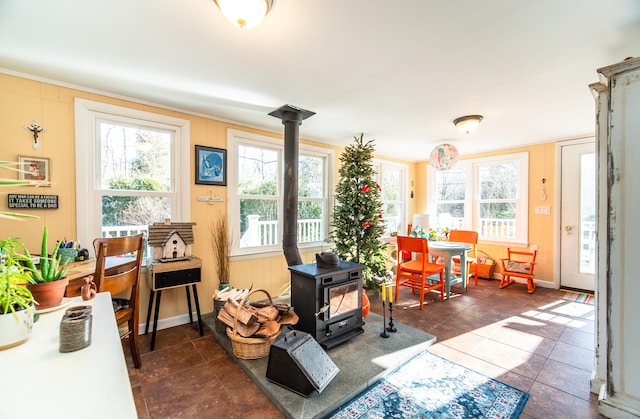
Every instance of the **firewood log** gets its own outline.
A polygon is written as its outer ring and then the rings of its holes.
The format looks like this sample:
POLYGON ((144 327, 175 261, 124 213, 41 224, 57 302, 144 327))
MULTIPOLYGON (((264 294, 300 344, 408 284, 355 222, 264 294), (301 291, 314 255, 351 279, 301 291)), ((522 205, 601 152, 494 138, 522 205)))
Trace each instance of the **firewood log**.
POLYGON ((252 325, 258 321, 258 316, 250 311, 248 307, 243 306, 239 306, 239 304, 232 299, 228 299, 224 305, 223 310, 229 313, 233 319, 238 310, 238 322, 248 326, 252 325))
MULTIPOLYGON (((236 323, 237 332, 240 336, 245 337, 252 337, 261 326, 261 324, 257 322, 249 326, 239 322, 236 323)), ((234 328, 234 317, 229 314, 226 310, 220 310, 218 314, 217 318, 232 329, 234 328)))

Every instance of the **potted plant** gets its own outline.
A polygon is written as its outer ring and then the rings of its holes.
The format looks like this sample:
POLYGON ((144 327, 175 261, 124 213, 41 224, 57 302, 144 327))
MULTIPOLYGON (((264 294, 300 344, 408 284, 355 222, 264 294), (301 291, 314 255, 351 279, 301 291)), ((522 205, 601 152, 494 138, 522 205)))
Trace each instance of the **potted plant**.
POLYGON ((52 253, 50 255, 47 250, 48 232, 46 225, 43 231, 39 267, 36 267, 28 251, 25 248, 27 267, 30 277, 30 281, 27 286, 34 296, 37 301, 37 306, 38 310, 54 307, 61 304, 68 282, 66 275, 68 268, 61 260, 61 255, 58 253, 62 242, 57 242, 52 253))
POLYGON ((25 286, 30 277, 25 271, 25 267, 22 263, 27 258, 18 251, 24 249, 24 245, 16 238, 8 238, 0 241, 0 350, 25 342, 31 333, 33 321, 33 305, 35 301, 33 295, 25 286))

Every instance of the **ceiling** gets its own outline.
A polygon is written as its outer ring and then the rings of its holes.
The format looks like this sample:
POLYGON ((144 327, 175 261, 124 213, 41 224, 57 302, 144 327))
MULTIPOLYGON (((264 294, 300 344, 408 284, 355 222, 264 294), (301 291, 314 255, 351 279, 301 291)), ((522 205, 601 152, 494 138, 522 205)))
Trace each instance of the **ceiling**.
POLYGON ((131 98, 276 132, 283 133, 282 122, 267 113, 287 103, 317 113, 300 126, 301 137, 336 145, 348 145, 359 133, 376 142, 376 154, 413 161, 427 160, 433 147, 444 142, 454 144, 462 155, 504 148, 594 135, 594 101, 587 85, 598 80, 596 69, 640 54, 640 0, 539 0, 531 1, 495 0, 403 0, 274 0, 272 11, 258 28, 243 31, 228 23, 212 0, 121 0, 99 1, 75 0, 0 0, 0 71, 131 98), (454 118, 471 113, 485 116, 481 126, 469 134, 460 133, 451 123, 454 118))

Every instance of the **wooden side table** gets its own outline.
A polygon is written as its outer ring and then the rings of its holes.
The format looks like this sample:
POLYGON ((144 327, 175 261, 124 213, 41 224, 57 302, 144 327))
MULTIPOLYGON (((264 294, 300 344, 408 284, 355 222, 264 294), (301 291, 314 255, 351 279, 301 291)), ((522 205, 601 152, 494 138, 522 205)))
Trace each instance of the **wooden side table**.
POLYGON ((202 262, 200 258, 194 257, 188 259, 179 261, 171 262, 149 261, 148 265, 150 282, 150 293, 145 330, 146 335, 148 332, 151 312, 153 308, 154 298, 157 292, 157 300, 155 304, 154 319, 150 349, 154 350, 158 319, 162 290, 179 287, 185 287, 188 306, 188 311, 190 323, 193 323, 191 300, 189 286, 192 287, 199 327, 200 336, 204 335, 203 327, 196 285, 196 283, 201 282, 201 270, 202 262))

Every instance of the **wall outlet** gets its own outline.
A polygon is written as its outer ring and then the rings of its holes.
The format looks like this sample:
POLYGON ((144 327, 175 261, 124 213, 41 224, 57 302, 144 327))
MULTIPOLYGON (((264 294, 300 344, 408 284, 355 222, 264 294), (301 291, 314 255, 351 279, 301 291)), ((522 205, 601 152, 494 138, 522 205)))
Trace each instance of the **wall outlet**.
POLYGON ((536 251, 538 250, 538 246, 536 245, 531 245, 531 251, 536 251))

